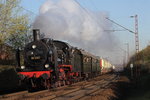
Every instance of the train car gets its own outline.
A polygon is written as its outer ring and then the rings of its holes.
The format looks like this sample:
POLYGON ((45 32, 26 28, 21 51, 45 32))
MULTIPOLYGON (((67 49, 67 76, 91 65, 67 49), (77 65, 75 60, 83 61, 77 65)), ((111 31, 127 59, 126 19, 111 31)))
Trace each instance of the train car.
POLYGON ((100 61, 101 73, 104 74, 112 72, 113 68, 113 66, 108 60, 101 58, 100 57, 100 61))
POLYGON ((82 69, 83 71, 82 66, 83 61, 82 63, 82 58, 80 50, 76 48, 73 48, 72 51, 72 58, 71 62, 73 67, 73 71, 72 69, 73 73, 75 73, 74 77, 75 76, 76 76, 80 78, 82 78, 82 73, 83 72, 82 69))
POLYGON ((100 57, 99 56, 95 57, 97 58, 96 61, 97 66, 96 70, 97 68, 96 75, 100 75, 101 73, 101 69, 102 71, 100 64, 100 57))
POLYGON ((87 78, 88 76, 88 78, 93 77, 97 75, 101 72, 100 69, 101 71, 99 64, 98 65, 99 58, 95 56, 90 53, 83 50, 80 50, 81 54, 82 62, 81 60, 82 64, 82 75, 87 78))

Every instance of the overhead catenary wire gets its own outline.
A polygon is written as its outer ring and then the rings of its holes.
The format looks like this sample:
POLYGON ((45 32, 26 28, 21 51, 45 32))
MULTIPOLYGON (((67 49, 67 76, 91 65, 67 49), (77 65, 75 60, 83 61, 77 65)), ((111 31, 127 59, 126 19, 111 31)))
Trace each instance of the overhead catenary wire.
POLYGON ((95 16, 94 16, 85 8, 76 0, 74 0, 86 13, 86 14, 90 16, 94 19, 97 24, 101 26, 99 22, 96 21, 95 16))
POLYGON ((23 7, 18 5, 18 7, 23 9, 24 10, 32 14, 37 15, 39 14, 34 13, 34 12, 23 7))
MULTIPOLYGON (((85 12, 95 20, 95 17, 92 15, 91 14, 88 10, 81 5, 77 0, 74 0, 85 12)), ((98 25, 102 26, 99 24, 101 23, 99 23, 96 21, 98 25)))
POLYGON ((117 25, 130 32, 135 34, 136 33, 131 30, 119 24, 112 20, 107 17, 106 18, 106 19, 117 25))
MULTIPOLYGON (((122 28, 124 29, 120 29, 114 30, 116 29, 112 30, 104 30, 105 32, 109 32, 122 31, 128 31, 134 34, 135 34, 135 32, 123 26, 112 20, 107 17, 103 18, 121 27, 122 28)), ((81 5, 77 0, 73 0, 82 8, 83 8, 83 9, 86 13, 92 17, 95 17, 92 15, 91 14, 87 9, 82 6, 81 5)), ((126 59, 125 54, 126 52, 127 54, 127 51, 123 49, 123 48, 119 46, 120 47, 116 47, 120 49, 119 52, 120 50, 124 52, 122 58, 123 56, 124 61, 126 59)), ((94 8, 98 11, 99 10, 97 6, 95 5, 94 1, 90 0, 92 1, 89 0, 89 2, 92 2, 90 3, 93 7, 94 5, 94 8)), ((99 24, 101 23, 96 22, 99 24)))

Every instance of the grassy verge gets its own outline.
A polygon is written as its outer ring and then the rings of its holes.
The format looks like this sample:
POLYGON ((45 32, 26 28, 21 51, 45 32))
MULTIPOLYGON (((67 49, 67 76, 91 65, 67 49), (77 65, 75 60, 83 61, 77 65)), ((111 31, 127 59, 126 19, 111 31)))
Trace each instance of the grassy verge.
POLYGON ((146 75, 142 75, 139 82, 138 83, 138 87, 133 87, 136 85, 131 85, 133 86, 129 88, 127 92, 126 90, 127 94, 127 96, 122 100, 150 100, 150 74, 144 74, 146 75))

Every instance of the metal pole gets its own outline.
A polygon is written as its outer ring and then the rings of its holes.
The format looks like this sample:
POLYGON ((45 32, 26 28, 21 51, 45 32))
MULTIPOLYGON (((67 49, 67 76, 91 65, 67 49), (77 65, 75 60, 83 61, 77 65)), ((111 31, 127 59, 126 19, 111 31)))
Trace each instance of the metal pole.
POLYGON ((127 48, 128 54, 128 60, 129 58, 129 52, 130 54, 129 49, 129 43, 127 43, 127 46, 128 50, 127 48))
POLYGON ((124 51, 124 69, 126 66, 126 51, 124 51))
MULTIPOLYGON (((139 58, 138 54, 139 52, 139 42, 138 29, 138 15, 133 15, 135 16, 131 16, 131 18, 135 18, 135 45, 136 55, 135 58, 136 56, 135 60, 136 62, 139 58)), ((138 64, 134 67, 136 67, 135 72, 136 70, 136 78, 137 80, 140 75, 140 69, 138 64), (138 65, 138 66, 137 67, 137 65, 138 65)))
POLYGON ((131 77, 133 80, 133 68, 131 68, 131 77))
POLYGON ((139 51, 139 42, 138 29, 138 17, 139 16, 135 15, 135 36, 136 48, 136 53, 140 52, 139 51))
POLYGON ((138 29, 138 15, 134 15, 136 16, 131 16, 131 18, 135 18, 135 33, 134 31, 135 35, 135 45, 136 53, 140 52, 139 51, 139 42, 138 29))
POLYGON ((127 64, 129 60, 129 43, 125 43, 127 46, 127 64))

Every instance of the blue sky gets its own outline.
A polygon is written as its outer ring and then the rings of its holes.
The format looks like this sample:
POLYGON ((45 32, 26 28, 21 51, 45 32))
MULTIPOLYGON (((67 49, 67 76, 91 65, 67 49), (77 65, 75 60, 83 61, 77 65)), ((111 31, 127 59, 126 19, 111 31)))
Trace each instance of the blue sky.
MULTIPOLYGON (((149 11, 150 7, 150 0, 77 0, 82 6, 88 9, 95 11, 99 11, 106 12, 109 14, 109 18, 124 26, 125 27, 134 31, 134 19, 130 18, 131 15, 135 15, 136 14, 138 15, 139 27, 139 33, 140 45, 140 49, 141 49, 145 48, 149 43, 150 45, 150 35, 149 31, 150 27, 150 19, 149 21, 150 15, 149 11)), ((129 43, 130 47, 130 52, 132 52, 135 50, 134 39, 134 34, 131 33, 127 31, 118 31, 111 33, 114 34, 120 41, 120 43, 123 49, 126 49, 125 43, 129 43)), ((47 0, 21 0, 21 5, 25 8, 33 12, 38 15, 39 10, 40 6, 47 0)), ((114 25, 114 29, 122 29, 121 27, 114 25)))

